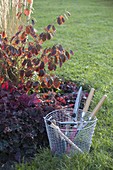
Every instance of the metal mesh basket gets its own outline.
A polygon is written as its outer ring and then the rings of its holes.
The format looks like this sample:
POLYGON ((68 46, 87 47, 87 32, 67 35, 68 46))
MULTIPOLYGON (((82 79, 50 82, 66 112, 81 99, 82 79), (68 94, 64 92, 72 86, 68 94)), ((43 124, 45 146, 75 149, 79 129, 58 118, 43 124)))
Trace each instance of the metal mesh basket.
POLYGON ((70 139, 82 152, 89 152, 92 140, 92 138, 96 124, 97 120, 96 118, 90 121, 87 121, 88 119, 89 112, 87 112, 84 118, 84 122, 80 120, 80 116, 82 112, 82 110, 79 110, 79 120, 75 122, 72 121, 72 117, 71 116, 73 113, 73 109, 69 108, 63 108, 65 109, 56 110, 52 112, 51 112, 44 117, 46 128, 50 146, 51 152, 58 155, 67 154, 71 154, 79 152, 78 150, 73 148, 73 146, 69 144, 65 138, 60 135, 57 130, 48 125, 47 121, 55 121, 56 126, 58 126, 62 133, 70 139))

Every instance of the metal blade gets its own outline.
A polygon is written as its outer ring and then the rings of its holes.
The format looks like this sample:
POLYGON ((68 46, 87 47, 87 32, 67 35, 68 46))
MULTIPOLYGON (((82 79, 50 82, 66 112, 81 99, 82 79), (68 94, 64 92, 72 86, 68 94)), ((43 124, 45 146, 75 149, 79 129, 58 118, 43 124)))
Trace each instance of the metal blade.
POLYGON ((74 118, 74 121, 77 121, 78 117, 78 113, 81 100, 82 96, 82 87, 80 87, 78 93, 75 103, 72 117, 74 118))

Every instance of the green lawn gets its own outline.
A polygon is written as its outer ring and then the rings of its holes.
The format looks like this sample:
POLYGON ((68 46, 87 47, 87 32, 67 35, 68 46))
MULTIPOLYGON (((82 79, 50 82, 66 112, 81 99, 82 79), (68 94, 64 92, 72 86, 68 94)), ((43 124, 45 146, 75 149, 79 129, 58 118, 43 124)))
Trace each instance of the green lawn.
POLYGON ((92 143, 90 154, 76 155, 76 153, 73 157, 69 158, 66 156, 62 158, 53 157, 48 149, 41 150, 41 152, 30 165, 31 166, 23 164, 16 169, 21 170, 113 170, 113 85, 113 21, 113 0, 48 0, 40 0, 42 1, 35 0, 34 5, 35 10, 33 15, 37 21, 36 26, 35 26, 39 32, 43 31, 43 28, 54 21, 57 16, 65 13, 65 10, 67 10, 71 13, 71 17, 67 20, 65 24, 61 26, 57 26, 57 32, 55 37, 51 41, 46 43, 45 46, 51 46, 57 43, 61 44, 68 50, 73 50, 74 54, 68 62, 66 62, 62 68, 58 69, 57 74, 66 79, 74 81, 84 86, 94 87, 96 90, 92 106, 93 109, 100 99, 105 93, 109 96, 103 106, 97 115, 98 121, 92 143))

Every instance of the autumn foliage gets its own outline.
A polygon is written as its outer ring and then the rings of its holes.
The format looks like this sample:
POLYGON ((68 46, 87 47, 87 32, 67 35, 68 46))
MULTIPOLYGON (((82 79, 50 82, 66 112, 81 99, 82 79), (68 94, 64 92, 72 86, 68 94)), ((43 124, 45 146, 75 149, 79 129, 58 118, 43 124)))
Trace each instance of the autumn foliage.
MULTIPOLYGON (((56 70, 59 65, 60 68, 63 64, 63 63, 70 59, 71 51, 69 53, 68 51, 64 49, 62 45, 53 45, 52 47, 44 48, 43 47, 43 43, 48 40, 51 40, 55 34, 56 30, 55 26, 53 24, 49 24, 46 28, 45 26, 43 33, 37 33, 34 28, 34 24, 35 24, 34 20, 32 19, 30 24, 25 25, 27 26, 20 25, 18 28, 17 32, 9 39, 5 31, 0 32, 0 60, 1 64, 0 73, 0 81, 1 85, 4 81, 10 80, 14 85, 18 87, 19 86, 23 87, 27 92, 32 89, 36 91, 37 91, 42 88, 50 88, 52 87, 57 88, 60 86, 60 82, 59 78, 55 75, 50 73, 52 70, 52 73, 56 70)), ((59 16, 57 19, 57 23, 60 25, 64 23, 65 20, 63 16, 59 16)), ((24 12, 27 16, 28 11, 24 11, 24 12)), ((31 2, 30 0, 29 3, 31 2)))

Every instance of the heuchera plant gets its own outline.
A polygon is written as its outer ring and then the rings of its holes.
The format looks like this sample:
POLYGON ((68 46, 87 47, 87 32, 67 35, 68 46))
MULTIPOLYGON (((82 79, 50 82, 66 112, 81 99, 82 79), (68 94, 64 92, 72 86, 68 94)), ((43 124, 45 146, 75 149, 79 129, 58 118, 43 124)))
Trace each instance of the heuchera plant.
MULTIPOLYGON (((44 116, 55 109, 58 109, 64 107, 73 107, 74 105, 78 90, 78 89, 75 83, 69 82, 60 85, 60 87, 61 93, 57 93, 48 92, 50 93, 45 93, 41 96, 34 93, 30 95, 26 94, 22 89, 15 88, 15 87, 11 82, 7 81, 0 86, 0 160, 1 164, 2 164, 10 160, 20 162, 24 156, 25 161, 26 160, 30 159, 39 151, 37 150, 41 147, 48 146, 48 139, 46 133, 45 126, 43 118, 44 116)), ((81 105, 81 109, 83 107, 82 105, 88 94, 84 92, 83 92, 81 105)))
POLYGON ((8 82, 3 83, 1 87, 0 88, 0 163, 4 163, 10 160, 14 161, 14 160, 19 162, 21 161, 23 157, 27 159, 31 157, 36 153, 38 148, 42 146, 47 146, 48 142, 45 129, 43 118, 44 115, 53 110, 53 107, 51 106, 48 107, 48 104, 42 101, 42 99, 35 93, 29 95, 18 89, 14 87, 11 83, 11 82, 6 81, 8 82))

